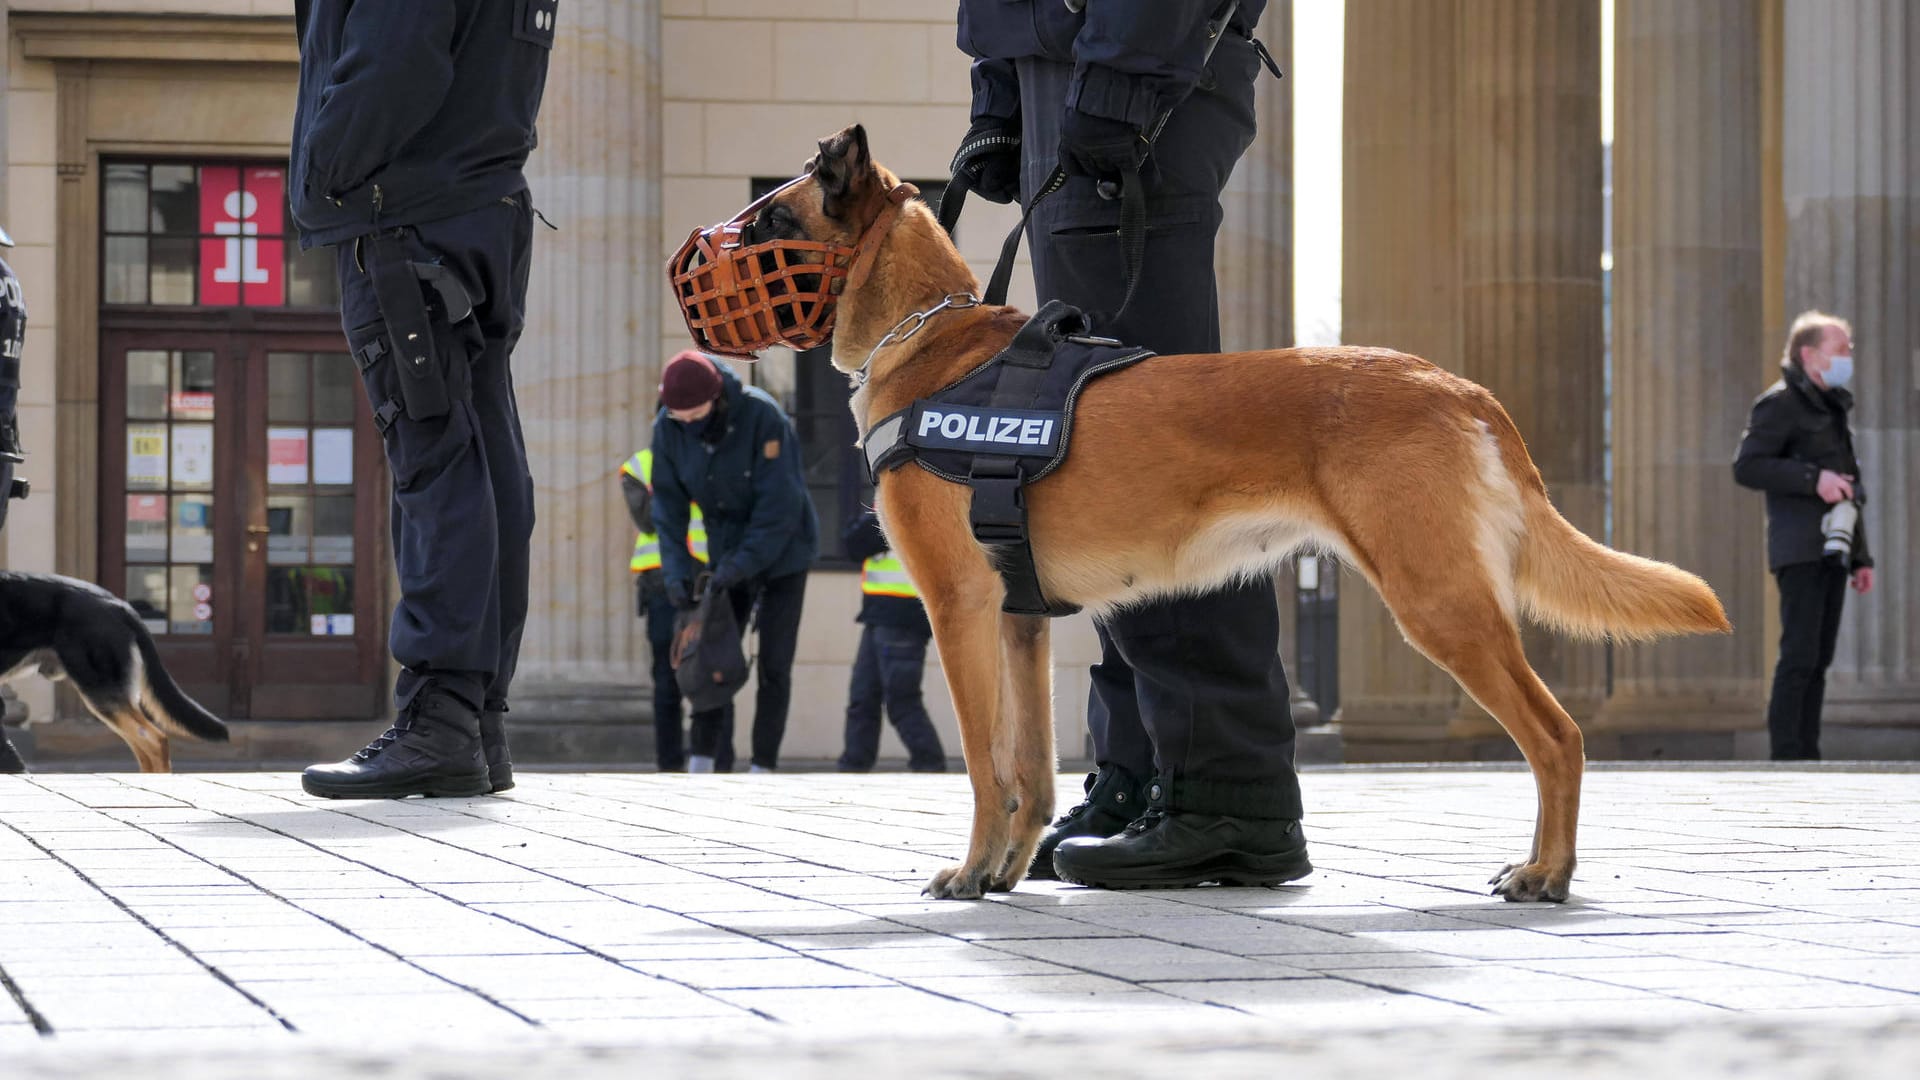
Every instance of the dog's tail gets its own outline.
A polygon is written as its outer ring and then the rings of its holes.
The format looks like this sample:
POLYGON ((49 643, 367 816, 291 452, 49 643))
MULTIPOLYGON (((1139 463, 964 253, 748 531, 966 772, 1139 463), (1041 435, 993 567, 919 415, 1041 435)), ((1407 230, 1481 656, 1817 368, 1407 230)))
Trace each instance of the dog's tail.
POLYGON ((1568 636, 1591 639, 1647 640, 1679 633, 1731 633, 1731 625, 1713 589, 1699 577, 1667 563, 1617 551, 1592 540, 1564 518, 1554 506, 1515 426, 1502 408, 1494 404, 1491 415, 1482 416, 1497 437, 1504 463, 1518 488, 1522 504, 1522 535, 1517 553, 1516 582, 1518 597, 1530 618, 1568 636))
POLYGON ((209 742, 228 742, 230 737, 228 726, 184 692, 174 681, 164 666, 150 633, 137 617, 131 617, 144 685, 140 701, 147 714, 166 731, 209 742))

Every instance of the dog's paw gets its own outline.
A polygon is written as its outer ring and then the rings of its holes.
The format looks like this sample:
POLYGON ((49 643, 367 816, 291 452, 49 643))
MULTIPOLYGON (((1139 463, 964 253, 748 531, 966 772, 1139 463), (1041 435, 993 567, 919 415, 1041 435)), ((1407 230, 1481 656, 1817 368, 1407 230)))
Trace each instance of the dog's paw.
POLYGON ((979 899, 984 895, 988 876, 984 869, 963 864, 948 867, 936 873, 922 893, 937 899, 979 899))
POLYGON ((1514 863, 1506 866, 1488 882, 1493 886, 1491 893, 1513 902, 1565 902, 1569 896, 1570 872, 1556 876, 1542 863, 1514 863))

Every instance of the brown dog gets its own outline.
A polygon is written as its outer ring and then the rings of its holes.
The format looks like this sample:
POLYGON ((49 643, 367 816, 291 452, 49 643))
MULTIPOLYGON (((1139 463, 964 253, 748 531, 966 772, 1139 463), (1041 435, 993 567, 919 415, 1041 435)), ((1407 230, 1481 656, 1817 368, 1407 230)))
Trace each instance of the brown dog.
MULTIPOLYGON (((1511 900, 1564 900, 1574 867, 1583 736, 1525 659, 1517 621, 1521 613, 1569 635, 1634 639, 1731 629, 1716 596, 1701 579, 1664 563, 1615 552, 1584 536, 1557 513, 1512 421, 1487 390, 1414 357, 1375 348, 1309 348, 1236 354, 1156 357, 1091 382, 1080 398, 1065 464, 1027 490, 1038 575, 1047 596, 1101 612, 1157 595, 1208 590, 1237 578, 1267 575, 1303 543, 1336 552, 1379 590, 1409 641, 1453 676, 1513 737, 1535 774, 1540 804, 1531 854, 1494 878, 1495 891, 1511 900), (1154 467, 1141 467, 1140 446, 1155 447, 1154 467)), ((934 896, 972 899, 1022 879, 1055 806, 1048 621, 1002 613, 1003 582, 968 527, 970 489, 909 465, 880 477, 877 503, 888 537, 926 602, 957 714, 976 805, 966 861, 936 873, 926 890, 934 896)), ((887 228, 868 276, 840 292, 833 335, 835 366, 870 375, 851 403, 861 429, 960 378, 1007 345, 1027 317, 1013 308, 980 306, 940 312, 909 338, 874 350, 903 319, 980 285, 925 206, 909 204, 887 228)), ((897 178, 870 158, 865 131, 857 125, 821 142, 808 179, 781 192, 752 222, 755 236, 854 245, 884 210, 897 178)))

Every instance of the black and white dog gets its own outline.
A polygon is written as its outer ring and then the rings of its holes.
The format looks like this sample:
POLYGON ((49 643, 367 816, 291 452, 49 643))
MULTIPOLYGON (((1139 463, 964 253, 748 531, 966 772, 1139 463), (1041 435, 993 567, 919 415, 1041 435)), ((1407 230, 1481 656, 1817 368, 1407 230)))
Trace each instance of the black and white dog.
MULTIPOLYGON (((0 572, 0 684, 36 672, 54 680, 70 680, 89 711, 130 745, 142 772, 170 771, 169 734, 213 742, 226 742, 230 736, 225 724, 184 693, 165 670, 149 632, 131 606, 95 584, 56 575, 0 572)), ((0 773, 25 772, 24 764, 0 729, 0 773)))

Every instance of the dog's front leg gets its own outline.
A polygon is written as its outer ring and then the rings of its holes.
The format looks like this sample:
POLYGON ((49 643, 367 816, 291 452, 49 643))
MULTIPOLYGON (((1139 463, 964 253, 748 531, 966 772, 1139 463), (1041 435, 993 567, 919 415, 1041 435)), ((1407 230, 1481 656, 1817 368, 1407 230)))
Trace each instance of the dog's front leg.
POLYGON ((1013 818, 1010 844, 1005 863, 989 887, 996 891, 1010 891, 1027 873, 1041 836, 1053 816, 1056 763, 1051 695, 1050 625, 1045 617, 1002 614, 1000 618, 1005 694, 1002 720, 1013 743, 1013 818))
POLYGON ((1003 745, 1003 672, 998 627, 1000 589, 995 578, 970 590, 959 590, 944 596, 923 592, 960 728, 964 756, 974 796, 973 825, 965 862, 937 871, 924 892, 938 898, 979 899, 1005 866, 1015 799, 995 747, 1003 745))

